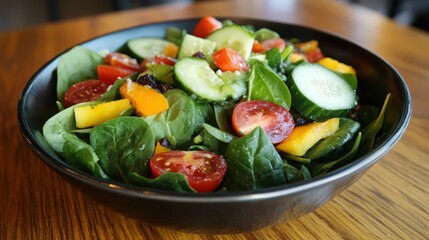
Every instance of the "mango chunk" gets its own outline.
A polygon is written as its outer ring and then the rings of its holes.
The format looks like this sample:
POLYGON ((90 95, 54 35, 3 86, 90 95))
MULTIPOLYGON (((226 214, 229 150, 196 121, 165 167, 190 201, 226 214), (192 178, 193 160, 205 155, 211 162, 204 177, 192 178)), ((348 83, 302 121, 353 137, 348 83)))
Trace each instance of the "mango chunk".
POLYGON ((125 98, 130 100, 133 107, 134 107, 135 111, 138 116, 147 116, 159 113, 168 109, 169 108, 168 101, 165 96, 152 88, 148 86, 144 86, 130 80, 128 80, 120 87, 120 94, 125 98))
POLYGON ((120 100, 100 103, 95 105, 82 106, 74 108, 74 113, 76 125, 77 128, 86 128, 95 126, 100 124, 108 120, 119 117, 121 113, 128 109, 132 108, 130 101, 127 99, 122 99, 120 100))
POLYGON ((356 75, 356 72, 354 68, 350 66, 340 62, 334 59, 327 57, 324 58, 318 61, 318 63, 327 68, 332 70, 333 71, 345 74, 351 74, 356 75))
POLYGON ((290 136, 276 146, 277 150, 293 155, 298 156, 304 156, 306 152, 320 140, 330 136, 336 132, 339 128, 339 118, 333 118, 323 122, 316 122, 303 125, 294 128, 290 136))
POLYGON ((164 146, 158 141, 155 147, 154 151, 154 155, 158 154, 159 153, 167 152, 172 151, 170 148, 164 146))
POLYGON ((303 59, 304 59, 305 56, 302 54, 296 53, 292 53, 290 57, 292 63, 295 63, 303 59))

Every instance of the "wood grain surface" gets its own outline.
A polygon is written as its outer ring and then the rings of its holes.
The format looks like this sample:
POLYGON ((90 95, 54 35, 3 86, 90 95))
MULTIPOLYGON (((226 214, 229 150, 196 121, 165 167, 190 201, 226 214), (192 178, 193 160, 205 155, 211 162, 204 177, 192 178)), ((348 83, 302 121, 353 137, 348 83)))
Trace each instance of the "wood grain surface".
POLYGON ((376 13, 362 7, 346 4, 332 0, 266 0, 206 1, 194 4, 177 4, 146 8, 77 19, 0 33, 0 78, 1 82, 0 129, 0 239, 222 239, 429 239, 429 109, 429 34, 415 29, 399 25, 376 13), (204 15, 250 17, 281 22, 299 23, 338 33, 377 53, 391 63, 406 80, 413 98, 413 113, 410 125, 403 137, 389 153, 373 167, 356 183, 319 209, 296 220, 246 234, 210 236, 188 234, 150 226, 122 216, 94 202, 74 189, 38 159, 25 144, 19 131, 16 113, 18 99, 28 79, 47 61, 68 47, 93 37, 116 30, 145 23, 204 15))

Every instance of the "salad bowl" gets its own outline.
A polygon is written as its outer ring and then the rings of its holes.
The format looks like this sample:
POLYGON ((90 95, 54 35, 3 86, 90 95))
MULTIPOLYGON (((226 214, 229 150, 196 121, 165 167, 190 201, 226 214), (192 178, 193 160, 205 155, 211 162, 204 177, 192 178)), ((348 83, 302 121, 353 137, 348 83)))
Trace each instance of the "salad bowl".
MULTIPOLYGON (((379 56, 351 41, 335 34, 321 30, 298 25, 248 19, 232 18, 233 22, 240 24, 250 24, 257 28, 268 28, 277 32, 284 38, 317 39, 326 54, 349 63, 357 69, 359 76, 359 85, 357 91, 360 102, 382 107, 386 95, 390 93, 390 101, 386 108, 383 126, 380 131, 375 147, 368 153, 355 159, 350 163, 321 176, 303 181, 251 191, 200 193, 182 193, 134 186, 113 181, 99 179, 85 172, 76 169, 67 164, 49 145, 42 133, 42 128, 46 121, 58 111, 56 100, 56 70, 61 54, 47 63, 36 72, 28 82, 18 103, 18 119, 22 134, 30 149, 47 165, 60 175, 75 188, 97 202, 131 218, 138 219, 147 224, 188 232, 217 234, 249 232, 298 218, 317 209, 359 179, 368 169, 385 155, 401 137, 409 123, 411 114, 411 97, 405 81, 393 67, 379 56)), ((139 37, 164 37, 166 28, 172 26, 185 29, 190 33, 199 19, 184 19, 186 20, 155 23, 130 28, 104 35, 79 44, 95 51, 105 49, 116 50, 128 39, 139 37)))

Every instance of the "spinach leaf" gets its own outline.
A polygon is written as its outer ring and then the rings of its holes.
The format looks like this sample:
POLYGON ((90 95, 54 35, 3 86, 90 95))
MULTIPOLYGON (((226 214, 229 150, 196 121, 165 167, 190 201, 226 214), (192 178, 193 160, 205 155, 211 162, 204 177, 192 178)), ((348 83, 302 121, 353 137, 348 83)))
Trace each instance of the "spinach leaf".
POLYGON ((314 160, 322 157, 334 150, 340 148, 344 144, 348 142, 360 128, 360 124, 357 122, 350 119, 344 118, 340 118, 340 122, 339 129, 332 135, 320 141, 312 147, 306 152, 305 157, 306 158, 314 160))
POLYGON ((150 127, 142 118, 136 117, 120 117, 108 121, 94 127, 90 135, 90 143, 94 150, 100 159, 99 163, 104 171, 111 177, 116 180, 126 182, 128 173, 132 172, 136 172, 141 175, 147 175, 149 169, 148 162, 154 151, 155 142, 153 133, 150 127))
POLYGON ((249 134, 243 137, 234 140, 228 145, 225 156, 227 161, 228 169, 226 179, 226 188, 230 191, 250 190, 279 185, 285 183, 285 178, 282 164, 282 160, 272 144, 270 140, 261 127, 257 127, 249 134))
POLYGON ((260 42, 270 39, 277 38, 281 37, 280 36, 278 33, 266 28, 261 28, 255 32, 255 40, 259 41, 260 42))
POLYGON ((357 110, 356 115, 357 120, 361 123, 362 127, 363 128, 364 128, 370 124, 371 122, 375 121, 377 117, 379 112, 379 108, 369 105, 363 105, 357 110))
POLYGON ((192 142, 192 137, 200 132, 205 119, 210 114, 206 112, 210 108, 202 107, 203 105, 197 102, 184 92, 178 89, 173 89, 164 93, 169 103, 169 109, 161 113, 145 117, 144 118, 152 128, 156 141, 162 138, 166 138, 174 147, 184 147, 184 148, 192 142))
POLYGON ((272 102, 289 109, 291 105, 291 96, 288 88, 279 76, 268 67, 261 63, 256 63, 252 68, 249 80, 248 100, 263 100, 272 102))
POLYGON ((158 80, 164 83, 174 84, 173 75, 173 67, 169 65, 163 64, 149 64, 149 66, 148 67, 153 76, 158 80))
POLYGON ((128 180, 131 184, 144 187, 153 188, 164 190, 170 190, 178 192, 196 192, 189 185, 184 175, 180 173, 166 172, 158 177, 153 179, 142 176, 135 172, 130 172, 127 177, 128 180))
POLYGON ((374 145, 377 135, 383 124, 384 120, 385 111, 387 107, 390 97, 390 92, 386 97, 382 108, 378 116, 375 120, 362 130, 362 145, 359 150, 358 155, 361 156, 371 151, 374 146, 374 145))
POLYGON ((310 171, 313 177, 326 174, 328 171, 335 167, 339 165, 339 164, 344 165, 352 161, 358 150, 361 140, 361 136, 362 136, 361 132, 359 132, 350 151, 342 157, 336 160, 320 164, 315 165, 310 168, 310 171))
POLYGON ((283 169, 285 177, 287 182, 295 182, 307 179, 308 177, 308 175, 304 168, 306 169, 302 164, 301 169, 299 169, 292 165, 287 163, 288 162, 284 162, 283 165, 283 169))
MULTIPOLYGON (((209 151, 211 151, 221 155, 224 155, 227 147, 228 142, 229 143, 236 138, 235 136, 223 131, 208 124, 204 123, 203 125, 204 129, 194 138, 194 143, 196 144, 203 144, 203 146, 207 147, 209 151)), ((193 150, 198 148, 202 150, 207 150, 200 145, 197 148, 194 144, 193 150)))
POLYGON ((213 105, 214 112, 215 114, 215 118, 216 122, 220 129, 226 132, 233 134, 234 132, 231 122, 233 109, 234 109, 236 105, 235 102, 231 101, 225 104, 221 105, 222 104, 217 104, 213 105))
POLYGON ((83 80, 97 78, 97 73, 96 68, 98 64, 103 64, 103 57, 97 53, 91 50, 81 46, 77 46, 62 55, 58 63, 57 72, 57 94, 58 100, 62 101, 64 97, 65 92, 74 84, 83 80))
POLYGON ((273 48, 265 52, 267 62, 268 60, 268 65, 273 69, 277 69, 280 65, 282 62, 282 57, 279 49, 277 48, 273 48))
POLYGON ((281 157, 286 160, 295 161, 293 162, 298 162, 306 164, 311 163, 311 159, 288 154, 281 154, 281 157))
POLYGON ((53 150, 63 157, 71 166, 88 172, 95 176, 103 179, 107 179, 109 178, 101 168, 99 164, 99 159, 91 146, 79 138, 70 131, 76 130, 76 125, 74 117, 74 107, 94 104, 94 102, 89 102, 76 105, 68 108, 51 117, 43 126, 43 134, 46 140, 53 150))

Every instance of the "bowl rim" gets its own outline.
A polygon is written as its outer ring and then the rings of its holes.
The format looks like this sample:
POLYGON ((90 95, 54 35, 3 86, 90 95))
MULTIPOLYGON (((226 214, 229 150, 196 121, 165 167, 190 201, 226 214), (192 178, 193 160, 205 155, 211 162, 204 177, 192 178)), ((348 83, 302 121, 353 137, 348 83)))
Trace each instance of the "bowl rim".
POLYGON ((155 25, 172 24, 180 22, 195 22, 200 18, 198 17, 173 20, 151 22, 121 29, 97 36, 76 44, 64 50, 49 60, 34 73, 26 84, 20 96, 17 107, 18 123, 21 133, 26 143, 33 152, 46 164, 51 168, 81 183, 88 184, 97 189, 131 197, 164 201, 169 201, 193 203, 227 203, 260 200, 271 198, 276 198, 300 192, 304 192, 321 186, 327 183, 343 179, 352 174, 369 167, 388 152, 402 136, 409 124, 412 112, 411 95, 407 85, 404 79, 395 68, 382 57, 352 40, 337 33, 312 26, 294 23, 276 21, 254 18, 232 17, 214 17, 218 19, 229 19, 243 23, 265 25, 279 24, 285 26, 289 26, 302 28, 339 39, 347 42, 374 56, 391 71, 394 76, 403 96, 403 110, 397 126, 393 130, 392 134, 383 142, 369 153, 356 159, 350 163, 321 176, 308 180, 255 190, 242 191, 236 192, 185 193, 154 189, 143 187, 107 180, 103 180, 84 172, 73 168, 58 156, 46 151, 38 141, 34 133, 32 132, 26 119, 26 112, 22 109, 27 99, 27 94, 33 85, 38 76, 50 65, 57 61, 60 56, 75 46, 89 43, 100 38, 131 30, 155 25))

